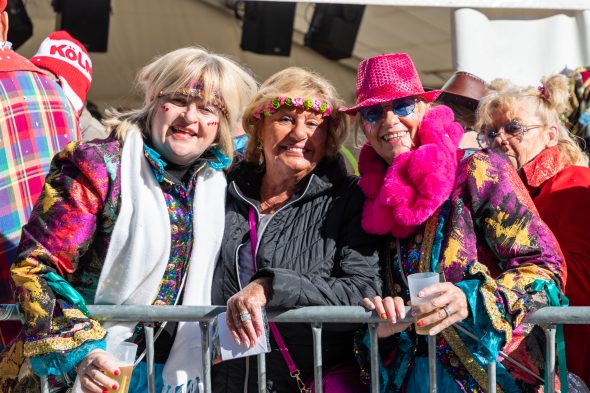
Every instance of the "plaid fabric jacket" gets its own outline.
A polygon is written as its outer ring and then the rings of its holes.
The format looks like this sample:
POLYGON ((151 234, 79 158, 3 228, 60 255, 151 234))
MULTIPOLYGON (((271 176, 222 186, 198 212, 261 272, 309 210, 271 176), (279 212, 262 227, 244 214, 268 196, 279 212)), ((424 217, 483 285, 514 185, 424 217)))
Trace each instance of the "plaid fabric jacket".
MULTIPOLYGON (((60 87, 48 77, 40 72, 30 70, 35 68, 28 61, 12 51, 0 51, 0 303, 11 302, 12 296, 8 281, 9 269, 20 239, 21 227, 28 221, 33 205, 40 194, 53 156, 63 149, 69 141, 79 139, 78 119, 76 114, 60 87)), ((8 340, 5 324, 1 342, 8 340)))

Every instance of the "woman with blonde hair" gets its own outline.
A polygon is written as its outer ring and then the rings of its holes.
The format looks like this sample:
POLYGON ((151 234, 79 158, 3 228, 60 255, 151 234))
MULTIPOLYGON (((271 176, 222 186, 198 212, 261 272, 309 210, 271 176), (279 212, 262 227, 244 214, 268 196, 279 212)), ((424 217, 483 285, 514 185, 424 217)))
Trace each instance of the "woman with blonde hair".
MULTIPOLYGON (((482 100, 478 113, 478 126, 481 131, 480 138, 483 144, 503 151, 517 170, 536 206, 541 217, 554 233, 564 254, 570 279, 564 290, 572 306, 589 306, 588 295, 590 288, 590 232, 587 228, 590 217, 590 170, 588 166, 588 157, 581 149, 562 122, 562 115, 567 108, 569 97, 568 79, 562 75, 553 75, 543 79, 540 87, 519 87, 507 81, 496 81, 491 84, 492 91, 482 100)), ((590 386, 590 370, 586 355, 590 350, 590 327, 586 325, 567 325, 564 327, 568 369, 579 376, 590 386)))
MULTIPOLYGON (((339 149, 346 135, 347 126, 346 117, 337 110, 343 104, 332 85, 319 75, 293 66, 277 73, 264 82, 244 113, 244 128, 250 137, 244 160, 232 168, 228 176, 228 189, 226 209, 226 224, 221 253, 214 275, 212 296, 214 304, 227 304, 228 326, 236 342, 252 347, 263 333, 263 318, 260 311, 261 307, 287 308, 320 305, 357 305, 364 296, 373 296, 379 291, 377 239, 364 233, 360 227, 360 215, 363 199, 354 176, 348 176, 339 149)), ((271 324, 273 351, 267 355, 267 388, 273 392, 299 392, 298 385, 313 379, 313 343, 310 326, 306 324, 271 324)), ((353 331, 345 327, 333 332, 326 326, 323 337, 323 365, 326 372, 339 363, 344 368, 346 391, 360 391, 358 373, 355 368, 352 347, 353 331)), ((235 359, 213 366, 213 391, 230 392, 257 392, 256 362, 247 359, 235 359)), ((342 391, 343 385, 339 385, 332 391, 342 391)))
MULTIPOLYGON (((72 143, 55 157, 42 194, 23 233, 16 260, 11 271, 19 304, 25 316, 25 335, 3 358, 0 370, 2 391, 17 391, 34 383, 34 376, 24 370, 30 369, 38 376, 49 376, 51 387, 57 389, 75 380, 74 391, 99 393, 119 387, 115 380, 104 374, 117 375, 121 372, 105 349, 125 341, 136 342, 143 350, 143 327, 134 323, 99 323, 88 315, 85 304, 135 305, 211 305, 211 280, 223 232, 226 180, 222 170, 232 161, 231 130, 248 100, 256 90, 256 84, 250 74, 228 58, 197 48, 182 48, 157 58, 139 72, 138 83, 145 99, 141 108, 120 113, 114 111, 106 122, 111 135, 106 139, 83 143, 72 143), (21 352, 28 359, 19 373, 19 356, 21 352)), ((156 386, 158 390, 196 391, 201 377, 199 328, 194 322, 157 326, 156 355, 156 386)), ((130 392, 147 392, 147 369, 144 361, 133 372, 130 392)))

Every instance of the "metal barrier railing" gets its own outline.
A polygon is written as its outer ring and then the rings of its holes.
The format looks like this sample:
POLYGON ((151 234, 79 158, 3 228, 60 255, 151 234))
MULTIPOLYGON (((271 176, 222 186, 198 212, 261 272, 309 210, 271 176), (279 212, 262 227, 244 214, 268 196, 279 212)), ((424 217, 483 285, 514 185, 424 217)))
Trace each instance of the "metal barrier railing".
MULTIPOLYGON (((209 306, 129 306, 87 306, 92 317, 100 321, 134 322, 140 321, 145 323, 146 355, 148 370, 148 392, 155 393, 154 356, 154 341, 153 322, 170 321, 199 321, 201 332, 202 355, 204 376, 203 384, 205 393, 211 393, 211 359, 209 325, 218 314, 225 311, 225 307, 209 306)), ((284 323, 310 323, 313 335, 315 392, 322 393, 322 360, 321 341, 322 323, 368 323, 371 345, 370 361, 372 371, 377 369, 378 351, 377 324, 384 322, 376 314, 355 306, 314 306, 282 311, 267 311, 269 321, 284 323)), ((542 326, 547 336, 546 357, 547 376, 550 381, 555 381, 555 342, 556 324, 590 324, 590 307, 546 307, 536 311, 527 318, 527 323, 533 323, 542 326)), ((435 336, 428 336, 428 351, 430 382, 430 392, 436 392, 436 357, 435 336)), ((266 369, 265 354, 257 355, 259 392, 266 392, 266 369)), ((15 305, 0 305, 0 320, 21 320, 21 315, 15 305)), ((488 392, 496 393, 496 362, 491 362, 488 367, 488 392)), ((379 393, 379 373, 371 373, 371 393, 379 393)), ((42 393, 49 393, 47 380, 42 378, 42 393)), ((414 321, 407 312, 408 317, 399 321, 409 323, 414 321)), ((551 393, 555 392, 555 385, 550 383, 547 391, 551 393)))

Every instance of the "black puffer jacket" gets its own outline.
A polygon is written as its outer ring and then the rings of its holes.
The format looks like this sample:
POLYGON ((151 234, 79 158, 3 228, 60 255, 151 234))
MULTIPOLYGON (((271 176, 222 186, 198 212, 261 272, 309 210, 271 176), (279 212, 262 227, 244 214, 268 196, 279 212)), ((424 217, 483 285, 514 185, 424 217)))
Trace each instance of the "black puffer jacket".
MULTIPOLYGON (((347 175, 340 158, 333 160, 324 160, 305 181, 305 187, 271 217, 260 240, 256 263, 258 271, 254 277, 267 276, 272 278, 272 290, 267 307, 287 308, 318 305, 358 305, 362 298, 380 293, 381 283, 379 276, 378 257, 379 238, 368 235, 361 228, 361 216, 364 197, 356 184, 356 178, 347 175)), ((258 167, 243 161, 229 173, 225 231, 221 253, 213 278, 212 304, 224 305, 231 296, 240 290, 238 276, 238 248, 249 239, 248 213, 251 206, 257 207, 262 173, 258 167)), ((213 392, 243 392, 247 382, 249 392, 257 392, 257 361, 253 358, 227 361, 213 367, 213 392)), ((304 379, 313 378, 313 342, 309 324, 278 324, 281 335, 304 379)), ((324 369, 341 362, 353 362, 352 344, 354 327, 324 325, 323 346, 323 361, 324 369)), ((266 355, 268 392, 298 392, 282 356, 271 336, 272 353, 266 355)))

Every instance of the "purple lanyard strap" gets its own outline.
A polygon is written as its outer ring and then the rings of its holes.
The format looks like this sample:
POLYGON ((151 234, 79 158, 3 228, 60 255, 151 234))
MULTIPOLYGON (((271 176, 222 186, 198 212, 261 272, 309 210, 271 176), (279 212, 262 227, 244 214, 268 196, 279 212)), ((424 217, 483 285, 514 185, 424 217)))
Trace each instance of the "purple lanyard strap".
MULTIPOLYGON (((288 367, 291 375, 296 381, 300 390, 302 393, 309 392, 300 377, 300 372, 295 364, 275 323, 270 321, 269 325, 271 332, 288 367)), ((249 222, 252 258, 253 269, 256 273, 256 251, 257 243, 256 214, 254 208, 250 208, 249 213, 249 222)))

